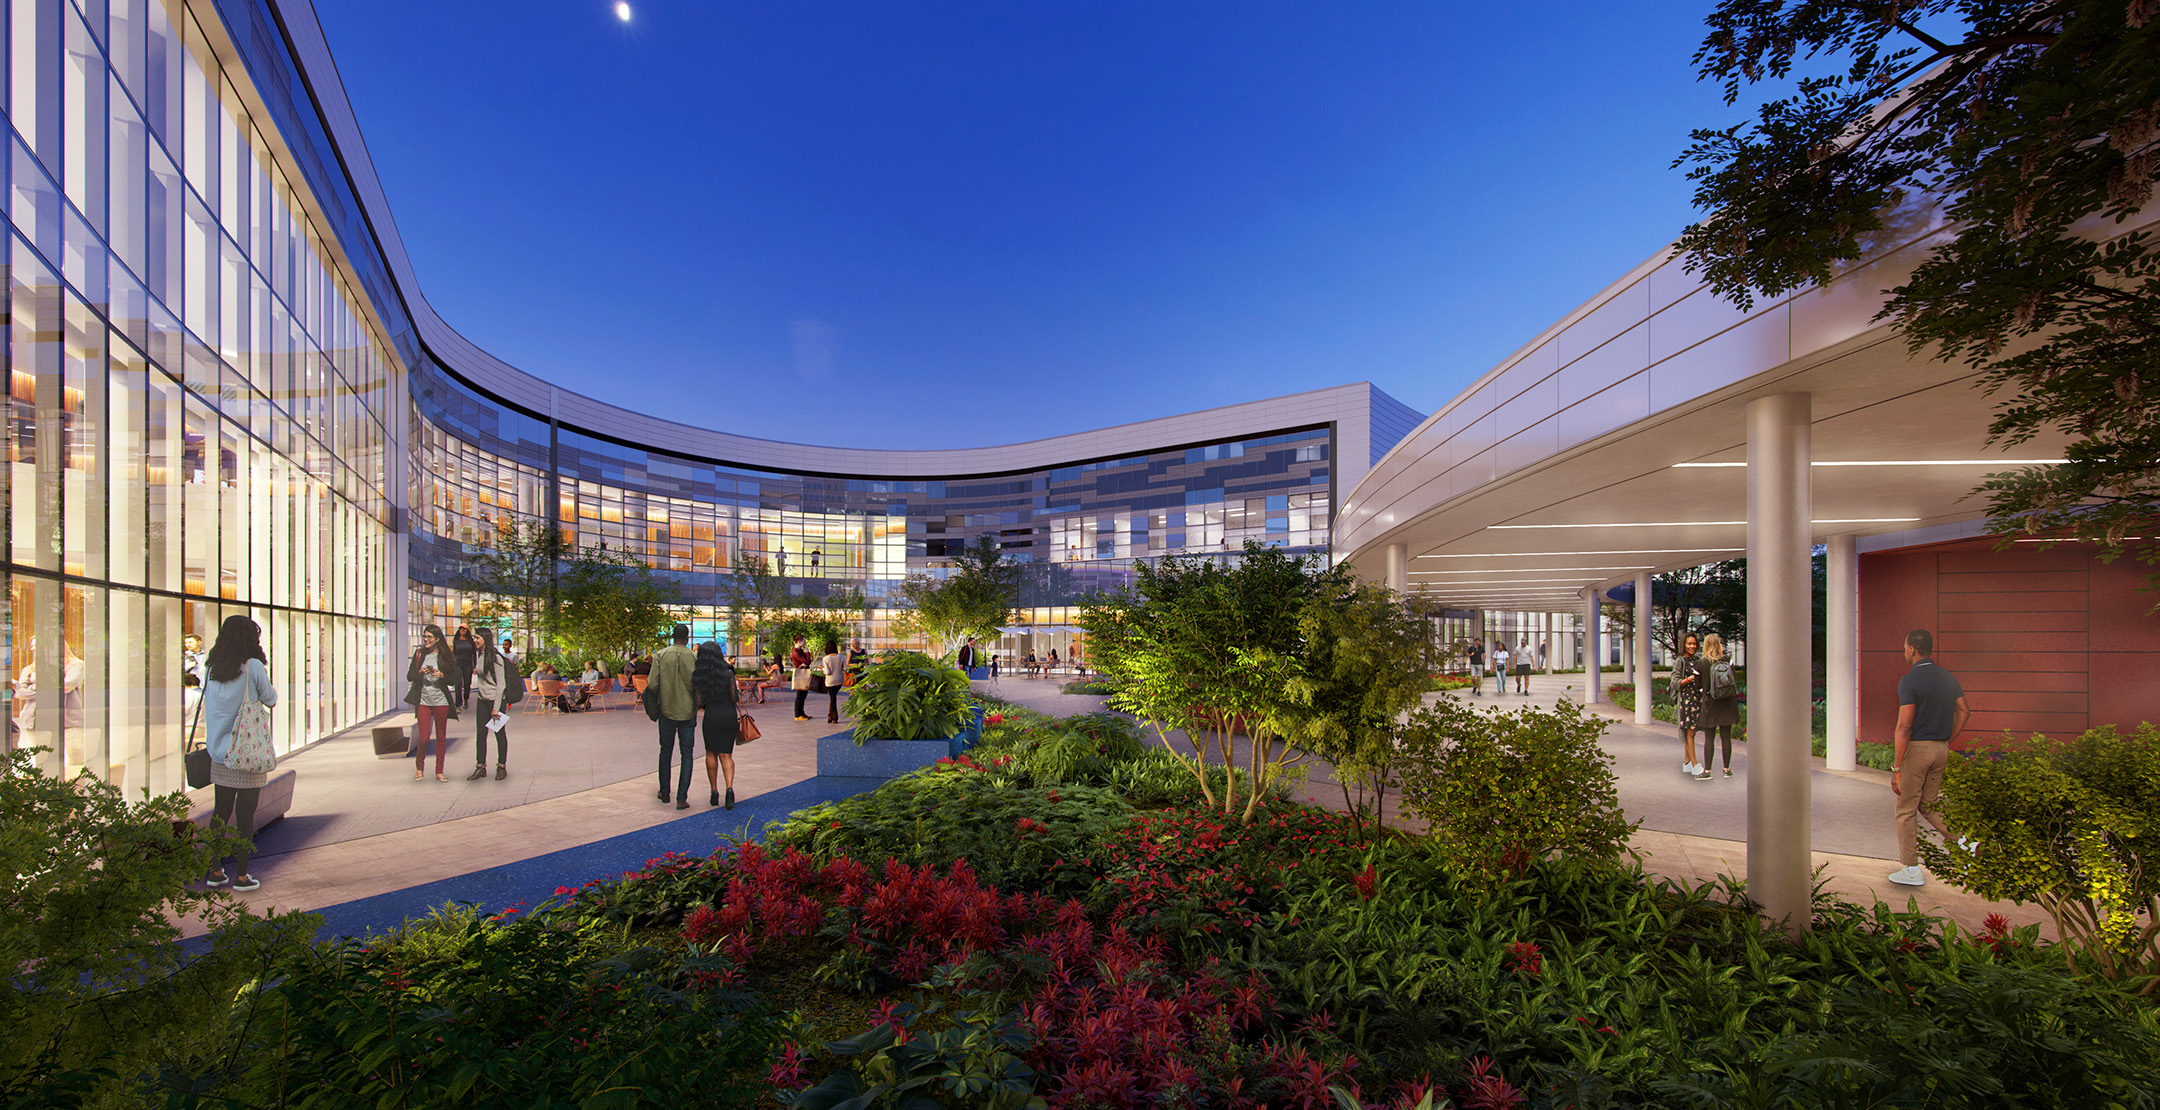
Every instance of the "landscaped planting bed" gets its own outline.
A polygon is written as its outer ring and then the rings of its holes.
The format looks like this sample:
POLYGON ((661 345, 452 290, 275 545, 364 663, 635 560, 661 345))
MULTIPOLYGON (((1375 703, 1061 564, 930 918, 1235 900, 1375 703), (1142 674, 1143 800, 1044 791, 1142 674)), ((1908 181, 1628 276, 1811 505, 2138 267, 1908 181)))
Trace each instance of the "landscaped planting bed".
POLYGON ((100 1087, 125 1105, 362 1106, 1173 1107, 2147 1105, 2160 1085, 2160 1019, 2135 980, 2101 979, 2081 955, 1998 925, 1977 936, 1927 916, 1818 899, 1812 929, 1796 940, 1763 925, 1737 886, 1683 887, 1597 853, 1450 859, 1438 843, 1270 795, 1248 822, 1207 803, 1195 779, 1114 714, 1061 720, 994 706, 979 750, 768 827, 764 841, 656 858, 634 873, 559 891, 544 905, 483 912, 456 906, 388 935, 288 953, 231 1014, 233 1052, 100 1087))

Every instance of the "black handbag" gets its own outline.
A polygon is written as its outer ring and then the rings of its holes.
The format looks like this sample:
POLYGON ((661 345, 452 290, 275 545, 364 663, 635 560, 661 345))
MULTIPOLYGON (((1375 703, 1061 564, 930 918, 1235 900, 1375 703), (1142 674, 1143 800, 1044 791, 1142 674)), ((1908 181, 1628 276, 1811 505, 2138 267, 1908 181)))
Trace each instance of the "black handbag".
POLYGON ((207 690, 205 690, 203 696, 198 698, 197 709, 183 745, 185 782, 190 789, 198 789, 212 784, 212 762, 206 747, 194 744, 196 727, 199 723, 207 690))
POLYGON ((649 680, 647 687, 641 695, 641 699, 644 710, 649 719, 656 722, 660 720, 662 716, 660 694, 657 688, 649 680))

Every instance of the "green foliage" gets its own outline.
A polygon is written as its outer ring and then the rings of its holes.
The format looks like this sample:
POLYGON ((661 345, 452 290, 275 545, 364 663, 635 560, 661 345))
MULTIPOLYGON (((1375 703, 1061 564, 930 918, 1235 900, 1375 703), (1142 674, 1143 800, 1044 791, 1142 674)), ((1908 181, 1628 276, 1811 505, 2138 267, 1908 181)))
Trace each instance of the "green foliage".
POLYGON ((1652 632, 1671 654, 1677 656, 1687 635, 1720 634, 1728 644, 1744 638, 1746 610, 1746 562, 1745 558, 1717 562, 1654 576, 1652 632))
POLYGON ((672 607, 680 603, 680 590, 673 580, 657 576, 643 558, 628 551, 580 547, 562 566, 557 593, 558 601, 551 643, 570 656, 577 668, 567 673, 577 674, 586 658, 621 656, 629 652, 647 650, 668 634, 674 622, 672 607))
POLYGON ((1977 842, 1972 847, 1923 841, 1922 854, 1929 868, 1949 881, 1989 899, 2039 903, 2053 917, 2061 936, 2090 958, 2103 975, 2134 981, 2146 995, 2160 987, 2160 751, 2160 729, 2149 721, 2127 737, 2107 725, 2058 746, 2039 736, 1983 754, 1953 759, 1946 774, 1939 806, 1951 828, 1977 842))
POLYGON ((2066 436, 2068 462, 1991 475, 1976 491, 1988 497, 1991 530, 2008 535, 2064 532, 2101 543, 2105 558, 2132 551, 2147 564, 2160 563, 2160 408, 2153 404, 2154 339, 2160 335, 2160 262, 2148 230, 2121 231, 2148 206, 2160 160, 2160 23, 2145 0, 2079 3, 2014 0, 1923 0, 1893 6, 1826 0, 1723 0, 1694 59, 1703 78, 1723 83, 1728 105, 1763 81, 1790 87, 1760 106, 1755 123, 1696 131, 1680 162, 1693 164, 1697 207, 1712 216, 1684 231, 1677 249, 1717 292, 1741 304, 1828 282, 1852 264, 1920 240, 1920 261, 1877 316, 1894 324, 1916 356, 1964 362, 1985 388, 2004 395, 1989 430, 1991 441, 2014 446, 2046 433, 2066 436))
POLYGON ((468 614, 474 624, 492 623, 500 634, 508 635, 514 629, 520 636, 546 638, 556 631, 559 564, 565 552, 561 531, 550 521, 514 518, 506 515, 498 524, 490 546, 468 553, 459 581, 467 591, 488 596, 468 614))
POLYGON ((985 641, 996 640, 999 625, 1008 625, 1021 591, 1021 566, 1004 560, 993 534, 978 535, 974 545, 952 558, 955 568, 942 579, 925 574, 910 575, 896 591, 904 606, 893 618, 895 634, 927 639, 942 658, 969 635, 985 641))
POLYGON ((1404 809, 1430 823, 1433 849, 1466 875, 1486 880, 1552 854, 1593 859, 1617 859, 1634 827, 1620 810, 1610 757, 1598 744, 1607 725, 1569 702, 1548 710, 1524 708, 1511 713, 1483 713, 1453 697, 1413 712, 1401 733, 1400 769, 1404 809))
POLYGON ((966 859, 984 882, 1003 889, 1084 891, 1089 877, 1079 864, 1086 847, 1106 837, 1132 819, 1133 807, 1114 790, 1088 786, 1015 787, 994 773, 948 764, 900 777, 874 791, 843 800, 811 806, 768 828, 767 841, 777 852, 793 848, 822 861, 847 856, 877 865, 890 858, 906 864, 946 868, 955 860, 966 859))
POLYGON ((1068 694, 1115 695, 1120 688, 1116 682, 1106 679, 1083 679, 1065 683, 1061 688, 1061 692, 1068 694))
POLYGON ((848 627, 842 621, 826 615, 806 613, 787 613, 769 619, 763 628, 767 638, 768 655, 771 651, 785 651, 791 648, 795 637, 802 636, 809 651, 815 658, 822 658, 826 642, 836 643, 844 653, 850 638, 848 627))
POLYGON ((1327 761, 1334 769, 1348 808, 1355 814, 1382 812, 1388 784, 1393 780, 1404 713, 1421 703, 1444 652, 1435 634, 1434 614, 1422 603, 1406 599, 1385 588, 1366 584, 1335 590, 1317 590, 1305 600, 1298 627, 1305 644, 1306 666, 1290 691, 1302 706, 1286 722, 1287 741, 1327 761))
POLYGON ((320 923, 314 914, 257 918, 229 895, 189 888, 241 839, 224 826, 200 831, 187 819, 187 799, 178 793, 130 804, 116 787, 85 774, 64 782, 39 771, 35 748, 8 752, 0 784, 0 962, 9 969, 0 993, 0 1105, 133 1106, 127 1091, 144 1075, 161 1084, 220 1069, 244 1040, 244 1025, 255 1009, 251 984, 265 976, 277 958, 304 943, 320 923), (188 958, 181 948, 178 921, 197 914, 209 930, 210 950, 188 958))
POLYGON ((266 1041, 247 1080, 255 1098, 301 1110, 357 1106, 626 1107, 657 1104, 749 1107, 764 1093, 754 1073, 777 1041, 777 1025, 736 991, 698 987, 702 961, 643 948, 611 953, 593 930, 561 918, 500 920, 453 916, 413 926, 433 937, 369 945, 342 942, 286 963, 260 1030, 266 1041))
POLYGON ((1090 599, 1081 612, 1094 665, 1121 686, 1109 704, 1139 716, 1164 736, 1180 730, 1191 739, 1197 754, 1184 758, 1209 804, 1249 820, 1275 782, 1304 757, 1279 741, 1307 709, 1292 692, 1307 676, 1306 642, 1298 623, 1308 598, 1342 596, 1354 587, 1346 569, 1322 569, 1317 559, 1292 555, 1248 541, 1239 560, 1227 566, 1214 560, 1172 558, 1135 565, 1132 588, 1090 599), (1228 766, 1237 763, 1239 733, 1245 736, 1246 773, 1258 790, 1243 797, 1214 794, 1205 769, 1210 763, 1228 766))
POLYGON ((845 715, 853 721, 853 735, 858 745, 873 739, 920 740, 957 736, 973 715, 968 677, 956 668, 914 651, 881 652, 872 659, 842 708, 845 715))
POLYGON ((978 1008, 941 1016, 943 1004, 933 998, 893 1007, 893 1019, 846 1040, 824 1043, 822 1053, 854 1061, 816 1085, 782 1099, 791 1110, 836 1110, 882 1106, 926 1110, 946 1105, 931 1095, 983 1110, 1035 1110, 1047 1104, 1033 1093, 1034 1074, 1018 1055, 1033 1043, 1019 1023, 994 1011, 992 998, 971 990, 962 996, 978 1008))

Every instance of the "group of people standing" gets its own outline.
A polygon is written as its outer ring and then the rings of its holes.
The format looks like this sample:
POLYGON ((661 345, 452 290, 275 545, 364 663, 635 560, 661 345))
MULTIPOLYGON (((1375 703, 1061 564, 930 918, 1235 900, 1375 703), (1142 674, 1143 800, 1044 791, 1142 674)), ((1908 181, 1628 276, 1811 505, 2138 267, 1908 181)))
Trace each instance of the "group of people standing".
POLYGON ((709 641, 691 651, 689 625, 676 624, 671 645, 654 655, 648 675, 647 695, 657 707, 658 740, 658 798, 663 804, 672 800, 678 810, 689 808, 688 793, 692 776, 692 748, 701 710, 704 718, 702 730, 710 805, 735 808, 735 769, 733 753, 742 736, 735 669, 719 644, 709 641), (680 765, 671 795, 670 767, 679 751, 680 765))
POLYGON ((1683 743, 1682 772, 1702 781, 1712 779, 1713 738, 1722 746, 1723 777, 1732 778, 1732 730, 1739 722, 1739 686, 1735 665, 1729 657, 1722 637, 1713 633, 1700 640, 1693 633, 1684 637, 1681 655, 1673 661, 1668 681, 1674 695, 1676 721, 1683 743), (1703 733, 1702 759, 1696 759, 1695 733, 1703 733))
POLYGON ((525 698, 526 686, 521 671, 508 651, 509 639, 499 650, 490 627, 479 628, 477 636, 462 626, 455 641, 447 640, 439 625, 424 625, 420 645, 412 654, 407 671, 408 690, 403 700, 414 707, 418 722, 414 730, 415 781, 424 780, 429 743, 434 745, 436 780, 446 782, 447 728, 476 692, 480 697, 475 742, 476 765, 467 781, 487 778, 487 733, 494 733, 496 756, 495 780, 507 779, 508 708, 525 698))

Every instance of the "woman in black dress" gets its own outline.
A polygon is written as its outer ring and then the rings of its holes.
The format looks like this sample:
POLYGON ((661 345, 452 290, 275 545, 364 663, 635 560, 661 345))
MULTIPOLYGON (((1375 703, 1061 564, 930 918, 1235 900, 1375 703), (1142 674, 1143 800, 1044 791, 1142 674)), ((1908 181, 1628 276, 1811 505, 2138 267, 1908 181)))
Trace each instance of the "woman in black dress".
POLYGON ((698 646, 691 684, 704 714, 702 732, 711 805, 722 805, 721 778, 725 781, 725 807, 731 810, 735 806, 733 750, 739 735, 738 690, 733 666, 717 643, 707 642, 698 646))
POLYGON ((1705 685, 1702 661, 1698 653, 1698 638, 1691 634, 1684 638, 1681 655, 1673 663, 1669 679, 1675 702, 1675 717, 1683 744, 1683 773, 1702 778, 1709 777, 1704 765, 1696 760, 1695 733, 1701 727, 1705 685))

